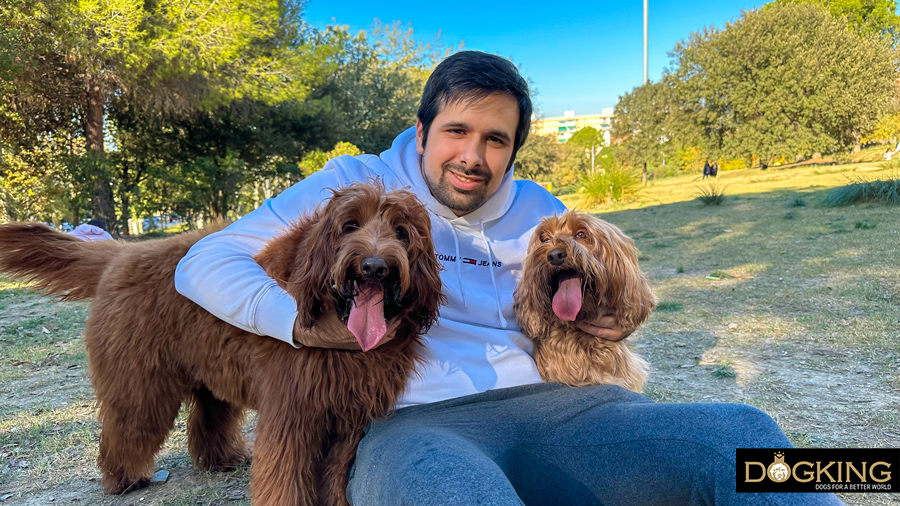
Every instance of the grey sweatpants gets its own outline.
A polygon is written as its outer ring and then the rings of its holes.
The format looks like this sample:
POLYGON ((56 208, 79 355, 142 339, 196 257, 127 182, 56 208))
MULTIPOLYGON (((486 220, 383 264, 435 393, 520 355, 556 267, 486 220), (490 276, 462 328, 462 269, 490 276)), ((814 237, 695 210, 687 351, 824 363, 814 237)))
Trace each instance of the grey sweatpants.
POLYGON ((538 384, 504 389, 398 410, 392 417, 372 423, 359 446, 356 460, 349 473, 348 499, 353 506, 510 505, 688 505, 711 504, 756 505, 842 505, 832 494, 752 494, 735 492, 735 448, 783 448, 792 446, 774 421, 762 411, 747 405, 720 403, 694 404, 653 403, 649 398, 614 386, 572 388, 556 384, 538 384))

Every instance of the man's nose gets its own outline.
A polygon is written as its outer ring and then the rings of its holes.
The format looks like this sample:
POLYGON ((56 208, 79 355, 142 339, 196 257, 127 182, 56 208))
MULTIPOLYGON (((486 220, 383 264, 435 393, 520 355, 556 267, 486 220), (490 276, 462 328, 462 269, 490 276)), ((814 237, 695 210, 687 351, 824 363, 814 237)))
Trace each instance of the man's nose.
POLYGON ((479 139, 473 137, 473 138, 467 140, 459 156, 461 164, 470 169, 479 166, 483 166, 484 151, 487 145, 479 139))

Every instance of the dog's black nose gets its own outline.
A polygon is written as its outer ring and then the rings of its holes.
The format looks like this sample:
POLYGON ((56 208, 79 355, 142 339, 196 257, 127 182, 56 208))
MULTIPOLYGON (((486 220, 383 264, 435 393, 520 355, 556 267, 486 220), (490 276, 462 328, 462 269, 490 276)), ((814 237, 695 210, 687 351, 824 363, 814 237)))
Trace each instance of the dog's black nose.
POLYGON ((556 248, 549 252, 547 256, 549 262, 554 266, 559 266, 563 264, 567 256, 566 251, 560 248, 556 248))
POLYGON ((379 257, 370 257, 365 259, 361 263, 361 270, 364 277, 371 280, 381 280, 388 274, 389 268, 387 262, 383 259, 379 257))

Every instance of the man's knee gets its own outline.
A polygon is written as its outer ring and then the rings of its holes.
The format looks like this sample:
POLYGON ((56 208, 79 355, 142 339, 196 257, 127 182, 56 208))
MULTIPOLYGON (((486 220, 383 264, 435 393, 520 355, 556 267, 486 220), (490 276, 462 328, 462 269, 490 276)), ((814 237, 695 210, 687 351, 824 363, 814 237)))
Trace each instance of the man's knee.
POLYGON ((436 428, 406 428, 384 431, 367 441, 365 437, 360 446, 348 489, 351 504, 416 504, 499 504, 521 505, 513 488, 499 467, 476 445, 453 433, 436 428))
POLYGON ((455 434, 432 428, 390 430, 371 443, 371 447, 366 449, 378 461, 392 469, 392 473, 404 473, 412 475, 445 471, 452 462, 469 460, 479 453, 474 446, 455 434))
POLYGON ((755 407, 744 404, 723 403, 712 405, 715 416, 710 418, 711 422, 717 424, 725 430, 733 435, 735 447, 783 447, 791 445, 777 423, 766 413, 755 407))

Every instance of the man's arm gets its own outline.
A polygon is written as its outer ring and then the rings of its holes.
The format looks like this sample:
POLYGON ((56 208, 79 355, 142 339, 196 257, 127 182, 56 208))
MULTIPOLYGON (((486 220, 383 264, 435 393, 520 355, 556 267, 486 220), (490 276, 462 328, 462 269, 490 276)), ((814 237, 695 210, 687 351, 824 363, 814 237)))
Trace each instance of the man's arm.
POLYGON ((175 275, 176 290, 222 320, 247 331, 277 338, 293 345, 292 331, 297 312, 294 300, 269 277, 253 258, 271 238, 278 234, 302 214, 312 212, 316 206, 332 195, 328 189, 341 186, 335 170, 324 170, 314 174, 288 189, 273 199, 266 200, 263 205, 221 231, 206 237, 194 245, 179 263, 175 275))

